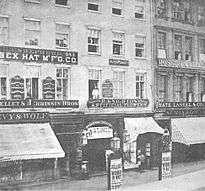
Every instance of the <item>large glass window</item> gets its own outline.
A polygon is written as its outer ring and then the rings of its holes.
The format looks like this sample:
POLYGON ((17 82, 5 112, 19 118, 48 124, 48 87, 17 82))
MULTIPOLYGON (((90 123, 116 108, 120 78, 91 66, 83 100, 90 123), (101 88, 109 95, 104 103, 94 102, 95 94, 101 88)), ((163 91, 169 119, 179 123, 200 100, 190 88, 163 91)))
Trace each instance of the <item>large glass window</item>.
POLYGON ((144 6, 140 6, 136 5, 135 8, 135 18, 140 19, 144 19, 145 17, 145 10, 144 6))
POLYGON ((201 97, 201 101, 204 102, 205 102, 205 77, 202 77, 200 80, 200 87, 201 97))
POLYGON ((38 99, 38 78, 26 78, 25 83, 26 83, 25 86, 26 86, 25 89, 26 90, 25 93, 26 93, 25 97, 28 98, 38 99))
POLYGON ((0 17, 0 44, 8 44, 8 18, 4 17, 0 17))
POLYGON ((67 6, 68 4, 68 0, 55 0, 55 4, 60 5, 67 6))
POLYGON ((158 46, 157 50, 158 52, 157 51, 158 55, 158 58, 165 58, 167 57, 166 52, 166 33, 164 32, 158 32, 157 41, 157 48, 158 46))
POLYGON ((122 99, 124 95, 124 79, 125 73, 121 71, 114 71, 113 74, 113 92, 114 98, 120 98, 122 99))
POLYGON ((40 21, 32 20, 25 20, 25 45, 30 46, 39 46, 40 44, 40 21))
POLYGON ((96 12, 100 11, 100 0, 88 0, 88 10, 92 11, 96 11, 96 12))
POLYGON ((178 60, 182 60, 182 36, 180 35, 175 35, 174 38, 174 51, 175 59, 178 60))
POLYGON ((56 96, 58 100, 64 100, 68 99, 69 89, 70 88, 69 85, 70 73, 70 69, 68 68, 57 68, 56 71, 56 78, 57 82, 56 89, 57 87, 57 92, 56 96))
POLYGON ((122 15, 123 0, 112 0, 112 14, 117 15, 122 15))
POLYGON ((136 36, 135 39, 135 55, 136 57, 140 57, 144 58, 145 56, 145 37, 136 36))
POLYGON ((191 61, 192 59, 192 37, 185 37, 185 60, 191 61))
POLYGON ((198 6, 197 11, 198 16, 197 19, 197 25, 200 26, 205 26, 205 4, 202 3, 202 4, 198 6))
POLYGON ((145 96, 145 79, 144 74, 138 74, 140 75, 136 75, 136 98, 143 99, 145 96))
POLYGON ((88 83, 89 87, 88 86, 89 90, 89 99, 99 99, 100 95, 99 89, 100 89, 101 73, 101 71, 99 70, 94 69, 90 69, 89 72, 89 79, 88 83))
POLYGON ((192 102, 193 100, 193 88, 194 78, 192 77, 187 77, 186 80, 186 101, 188 102, 192 102))
POLYGON ((6 99, 7 93, 7 82, 6 77, 1 77, 0 80, 0 99, 6 99))
POLYGON ((182 101, 182 84, 183 86, 182 82, 183 84, 182 80, 182 76, 176 76, 174 84, 175 90, 175 95, 174 93, 175 99, 175 101, 179 102, 182 101))
POLYGON ((205 39, 199 39, 199 60, 201 61, 205 61, 205 39))
POLYGON ((159 75, 158 78, 158 97, 159 101, 165 101, 167 100, 168 84, 168 77, 165 75, 159 75))
POLYGON ((159 18, 166 18, 167 16, 167 0, 158 0, 156 4, 156 13, 159 18))
POLYGON ((88 52, 91 53, 98 53, 99 55, 100 51, 100 31, 95 29, 88 29, 89 34, 88 35, 88 52))
POLYGON ((113 35, 113 55, 124 55, 124 40, 125 36, 124 38, 124 33, 120 33, 114 32, 113 35))
POLYGON ((69 35, 70 29, 69 25, 61 24, 56 24, 56 48, 68 48, 69 44, 69 35))

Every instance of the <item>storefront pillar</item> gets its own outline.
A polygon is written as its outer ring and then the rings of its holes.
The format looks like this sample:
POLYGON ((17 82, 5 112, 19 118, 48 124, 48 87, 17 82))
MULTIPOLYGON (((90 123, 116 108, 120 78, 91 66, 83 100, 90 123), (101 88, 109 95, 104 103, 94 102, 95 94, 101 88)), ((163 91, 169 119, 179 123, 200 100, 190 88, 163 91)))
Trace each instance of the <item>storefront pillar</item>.
POLYGON ((58 159, 56 157, 54 160, 54 178, 58 178, 58 159))

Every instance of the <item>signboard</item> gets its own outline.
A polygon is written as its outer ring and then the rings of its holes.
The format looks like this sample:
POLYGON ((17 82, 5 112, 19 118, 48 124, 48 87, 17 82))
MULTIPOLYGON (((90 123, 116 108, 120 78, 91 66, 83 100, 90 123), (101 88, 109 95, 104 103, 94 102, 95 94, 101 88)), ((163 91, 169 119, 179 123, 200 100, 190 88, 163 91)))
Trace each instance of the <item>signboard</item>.
POLYGON ((112 138, 113 136, 113 129, 107 126, 102 126, 98 127, 91 127, 87 129, 85 133, 88 140, 89 139, 95 139, 108 138, 112 138))
POLYGON ((122 186, 123 180, 122 163, 122 158, 120 158, 114 159, 110 158, 109 165, 109 181, 108 179, 109 183, 108 186, 109 188, 107 189, 112 190, 120 189, 122 186))
POLYGON ((164 113, 164 115, 169 116, 180 116, 184 117, 189 116, 204 116, 205 114, 205 109, 173 109, 171 110, 170 108, 169 110, 165 110, 164 113))
POLYGON ((43 99, 55 99, 55 79, 54 81, 51 77, 47 77, 47 78, 43 80, 42 87, 43 95, 43 99))
POLYGON ((162 152, 162 157, 161 161, 162 159, 161 166, 161 179, 169 178, 171 175, 171 152, 162 152))
POLYGON ((26 99, 24 100, 0 100, 0 108, 79 108, 79 101, 77 100, 38 100, 26 99))
POLYGON ((9 112, 5 113, 0 113, 0 123, 9 123, 16 122, 14 123, 18 122, 20 123, 23 122, 31 122, 29 121, 36 122, 45 122, 49 121, 49 116, 47 112, 9 112))
POLYGON ((74 51, 64 51, 56 50, 40 49, 28 48, 16 47, 4 46, 0 46, 0 59, 8 60, 9 61, 13 60, 17 61, 30 62, 46 63, 65 64, 69 64, 67 65, 73 64, 77 64, 78 62, 78 53, 74 51))
POLYGON ((87 103, 88 108, 130 108, 147 107, 149 104, 149 100, 147 99, 95 99, 93 100, 89 100, 87 103))
POLYGON ((10 85, 11 90, 10 88, 10 90, 11 98, 14 99, 24 99, 24 79, 19 76, 14 76, 16 77, 11 78, 10 85))
POLYGON ((127 60, 113 59, 109 59, 109 65, 113 65, 124 66, 129 66, 129 61, 127 60))
POLYGON ((113 96, 113 86, 112 82, 108 79, 104 81, 102 85, 102 97, 105 98, 112 98, 113 96))

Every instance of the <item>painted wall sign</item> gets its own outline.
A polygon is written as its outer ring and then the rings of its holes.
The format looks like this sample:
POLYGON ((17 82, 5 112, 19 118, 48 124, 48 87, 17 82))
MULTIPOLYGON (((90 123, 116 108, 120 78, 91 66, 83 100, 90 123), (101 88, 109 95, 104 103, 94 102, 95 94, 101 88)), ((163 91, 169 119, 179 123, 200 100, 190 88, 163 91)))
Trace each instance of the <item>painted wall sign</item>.
POLYGON ((149 100, 147 99, 97 99, 93 100, 89 100, 87 103, 87 106, 90 108, 130 108, 147 107, 149 104, 149 100))
POLYGON ((155 108, 157 109, 161 109, 176 108, 199 108, 204 107, 205 109, 205 102, 158 102, 155 104, 155 108))
POLYGON ((113 96, 113 86, 112 82, 108 79, 106 80, 102 83, 102 97, 105 98, 112 98, 113 96))
POLYGON ((170 110, 165 110, 163 114, 163 115, 168 116, 184 116, 182 117, 189 116, 201 116, 199 115, 204 116, 205 114, 205 109, 173 109, 175 110, 168 109, 170 110))
POLYGON ((47 77, 47 78, 43 80, 42 84, 43 98, 44 99, 55 99, 55 79, 54 81, 51 77, 47 77))
POLYGON ((114 59, 109 59, 109 65, 113 65, 124 66, 129 66, 129 61, 128 60, 114 59))
POLYGON ((37 122, 42 121, 40 122, 45 122, 49 121, 49 116, 47 112, 9 112, 7 113, 0 113, 0 123, 18 122, 27 122, 32 121, 37 122))
POLYGON ((70 65, 71 64, 77 64, 78 62, 78 53, 74 51, 64 51, 54 50, 40 49, 28 48, 16 47, 4 46, 0 46, 0 59, 9 60, 7 61, 13 60, 18 61, 33 62, 37 62, 41 63, 42 62, 47 63, 66 64, 70 65))
POLYGON ((79 106, 79 101, 77 100, 38 100, 27 99, 23 100, 0 100, 0 108, 78 108, 79 106))
POLYGON ((10 90, 11 98, 14 99, 24 99, 24 79, 19 76, 14 76, 16 77, 11 78, 10 85, 10 90))
POLYGON ((161 178, 162 180, 166 178, 169 178, 171 175, 171 168, 172 170, 171 165, 171 152, 162 152, 162 156, 161 169, 161 178))

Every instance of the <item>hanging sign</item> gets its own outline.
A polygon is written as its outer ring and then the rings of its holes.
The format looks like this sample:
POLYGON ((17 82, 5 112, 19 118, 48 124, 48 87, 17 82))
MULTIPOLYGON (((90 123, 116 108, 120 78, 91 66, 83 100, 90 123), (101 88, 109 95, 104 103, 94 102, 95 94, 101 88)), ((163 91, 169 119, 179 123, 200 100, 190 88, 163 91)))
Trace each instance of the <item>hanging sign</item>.
POLYGON ((113 96, 113 86, 112 82, 108 79, 104 81, 102 85, 102 97, 105 98, 112 98, 113 96))
POLYGON ((161 179, 169 178, 171 175, 171 152, 163 152, 162 155, 161 170, 161 177, 162 175, 161 179))
POLYGON ((42 90, 43 92, 43 99, 55 99, 55 79, 54 81, 51 77, 47 77, 47 78, 43 80, 43 85, 42 83, 43 88, 42 86, 43 90, 42 90))
POLYGON ((14 99, 24 99, 24 79, 19 76, 14 76, 16 77, 11 78, 10 84, 10 88, 11 98, 14 99))

